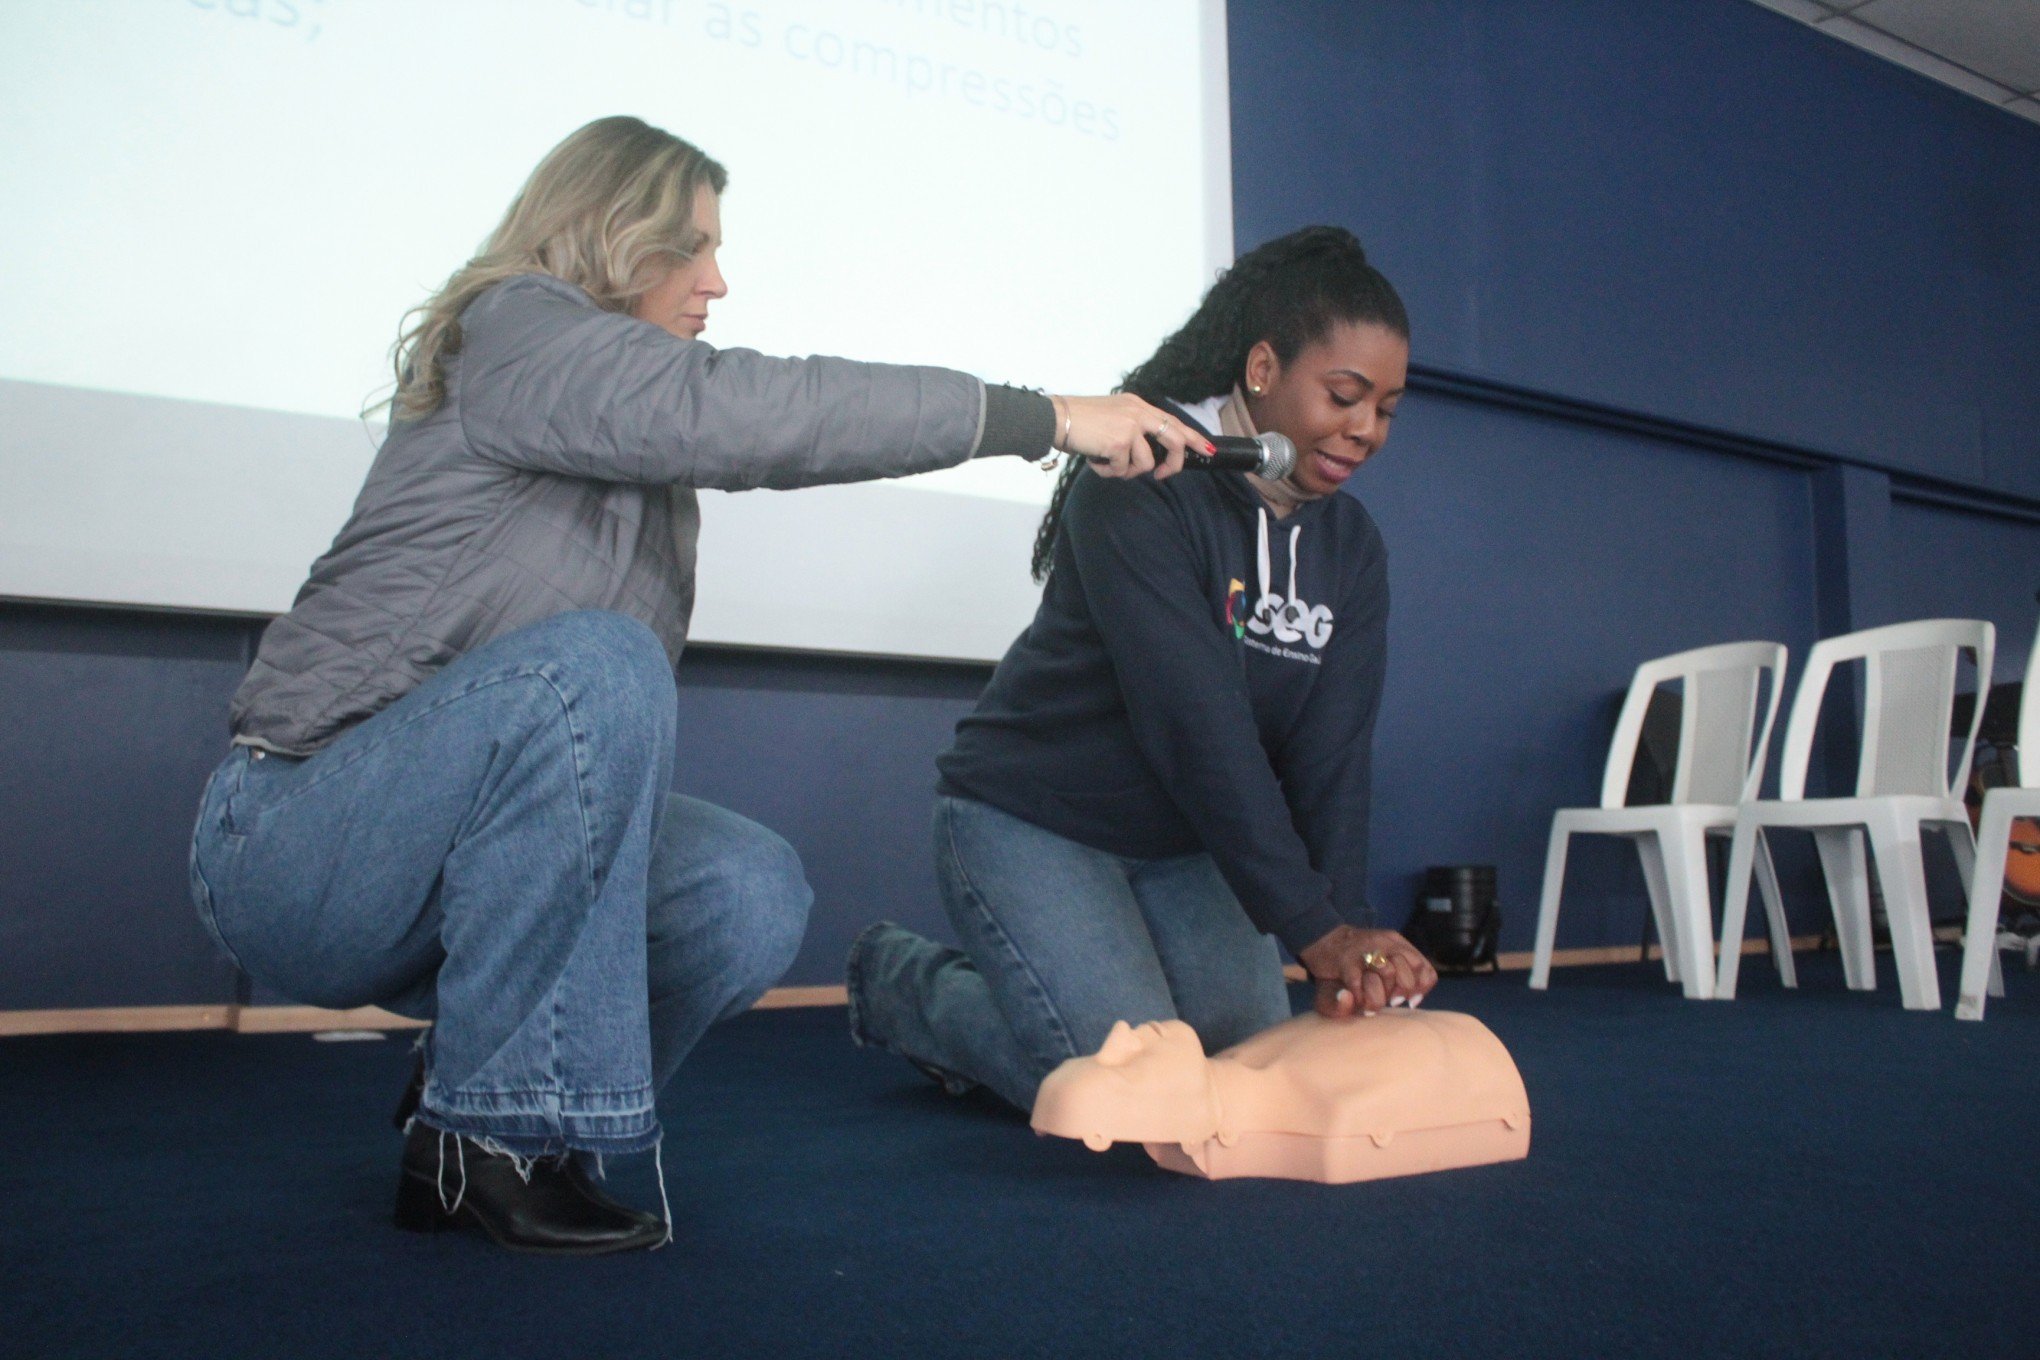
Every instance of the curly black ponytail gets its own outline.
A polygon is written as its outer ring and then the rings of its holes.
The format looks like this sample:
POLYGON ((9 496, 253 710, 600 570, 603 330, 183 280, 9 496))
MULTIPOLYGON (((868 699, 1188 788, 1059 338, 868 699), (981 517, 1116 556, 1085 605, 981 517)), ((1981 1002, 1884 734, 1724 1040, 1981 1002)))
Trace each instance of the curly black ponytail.
MULTIPOLYGON (((1257 342, 1267 341, 1282 364, 1288 365, 1300 351, 1343 323, 1377 323, 1407 340, 1411 334, 1406 309, 1392 285, 1368 263, 1361 244, 1349 231, 1336 226, 1310 226, 1270 241, 1243 255, 1215 281, 1190 319, 1147 360, 1127 373, 1117 388, 1151 401, 1166 399, 1191 404, 1229 391, 1240 381, 1248 354, 1257 342)), ((1035 541, 1031 566, 1035 581, 1046 581, 1056 535, 1071 486, 1086 464, 1071 457, 1065 463, 1035 541)))

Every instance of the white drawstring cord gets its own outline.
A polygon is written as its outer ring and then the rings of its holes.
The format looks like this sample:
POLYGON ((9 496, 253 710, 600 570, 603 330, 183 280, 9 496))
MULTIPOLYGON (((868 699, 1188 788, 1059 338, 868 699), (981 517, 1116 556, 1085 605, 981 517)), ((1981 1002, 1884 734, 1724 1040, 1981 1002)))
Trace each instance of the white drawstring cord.
POLYGON ((450 1216, 457 1211, 464 1199, 466 1180, 462 1139, 454 1134, 459 1174, 459 1187, 451 1204, 447 1200, 443 1185, 445 1163, 444 1150, 445 1139, 448 1135, 445 1130, 435 1130, 437 1136, 438 1166, 435 1180, 438 1196, 443 1212, 450 1216))
POLYGON ((655 1172, 658 1182, 665 1228, 665 1235, 661 1242, 657 1245, 661 1247, 671 1243, 673 1236, 672 1216, 663 1172, 662 1141, 655 1145, 655 1172))
POLYGON ((1265 507, 1258 511, 1258 576, 1259 592, 1256 602, 1256 613, 1269 594, 1271 567, 1268 528, 1268 515, 1265 507))
POLYGON ((1303 613, 1298 596, 1298 562, 1300 550, 1301 525, 1293 526, 1289 540, 1289 570, 1288 595, 1279 611, 1271 603, 1277 599, 1271 592, 1272 563, 1269 536, 1269 518, 1267 508, 1258 509, 1257 544, 1257 562, 1260 593, 1250 614, 1257 632, 1275 631, 1283 641, 1292 641, 1297 634, 1293 624, 1303 613))

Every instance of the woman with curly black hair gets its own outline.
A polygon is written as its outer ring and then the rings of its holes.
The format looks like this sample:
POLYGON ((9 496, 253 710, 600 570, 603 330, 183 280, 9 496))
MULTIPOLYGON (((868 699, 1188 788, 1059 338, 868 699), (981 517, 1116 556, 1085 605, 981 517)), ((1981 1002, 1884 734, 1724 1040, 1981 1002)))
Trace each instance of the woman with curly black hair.
POLYGON ((851 1031, 858 1042, 899 1052, 958 1091, 981 1083, 1026 1110, 1045 1074, 1069 1057, 1096 1052, 1115 1021, 1186 1020, 1214 1052, 1290 1015, 1275 941, 1288 945, 1317 983, 1317 1009, 1335 1017, 1421 1001, 1437 974, 1399 933, 1372 928, 1365 888, 1373 729, 1384 673, 1388 597, 1382 537, 1361 502, 1337 491, 1384 442, 1408 372, 1409 322, 1399 296, 1343 228, 1309 227, 1250 251, 1215 283, 1192 318, 1121 385, 1211 434, 1283 433, 1298 447, 1297 466, 1281 481, 1237 473, 1113 483, 1073 462, 1065 468, 1034 549, 1044 600, 942 758, 934 825, 938 878, 962 951, 881 922, 858 937, 848 962, 851 1031))

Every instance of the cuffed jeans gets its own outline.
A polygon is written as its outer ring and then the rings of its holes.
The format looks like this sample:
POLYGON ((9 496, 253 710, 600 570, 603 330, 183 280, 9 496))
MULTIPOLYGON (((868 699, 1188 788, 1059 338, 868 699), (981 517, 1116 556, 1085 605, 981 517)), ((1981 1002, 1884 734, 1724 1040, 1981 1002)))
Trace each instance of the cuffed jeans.
POLYGON ((942 900, 964 950, 948 948, 887 922, 871 927, 853 945, 848 966, 850 1024, 857 1042, 892 1050, 941 1075, 952 1091, 982 1083, 1022 1110, 1030 1110, 1041 1079, 1067 1058, 1097 1052, 1114 1023, 1182 1019, 1197 1031, 1207 1052, 1216 1052, 1290 1017, 1290 1008, 1276 943, 1255 928, 1207 854, 1142 861, 1094 850, 977 801, 942 797, 934 813, 935 856, 942 900))
POLYGON ((209 780, 190 856, 192 889, 202 923, 246 974, 298 1000, 332 1008, 372 1004, 433 1021, 420 1119, 521 1155, 641 1151, 659 1142, 654 1096, 711 1022, 743 1011, 791 965, 812 899, 796 854, 775 833, 717 806, 671 793, 677 699, 669 658, 650 629, 614 612, 563 613, 471 650, 397 702, 304 760, 236 748, 209 780))

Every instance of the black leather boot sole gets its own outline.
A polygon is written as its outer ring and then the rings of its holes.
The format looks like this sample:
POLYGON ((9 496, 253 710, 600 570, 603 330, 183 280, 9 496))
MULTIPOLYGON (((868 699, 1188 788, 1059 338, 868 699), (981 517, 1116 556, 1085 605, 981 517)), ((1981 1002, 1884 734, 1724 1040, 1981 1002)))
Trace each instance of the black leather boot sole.
POLYGON ((650 1248, 665 1242, 669 1233, 662 1219, 616 1202, 590 1180, 570 1155, 525 1161, 526 1173, 518 1171, 518 1159, 487 1151, 472 1141, 415 1122, 406 1140, 394 1215, 394 1225, 407 1231, 426 1233, 460 1229, 475 1230, 506 1249, 537 1254, 587 1256, 650 1248))

